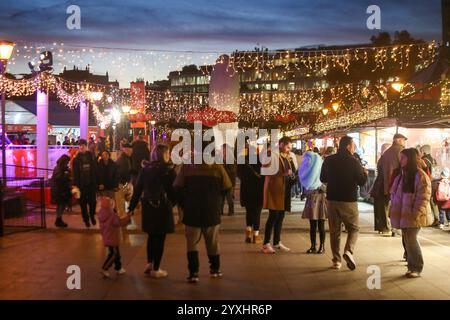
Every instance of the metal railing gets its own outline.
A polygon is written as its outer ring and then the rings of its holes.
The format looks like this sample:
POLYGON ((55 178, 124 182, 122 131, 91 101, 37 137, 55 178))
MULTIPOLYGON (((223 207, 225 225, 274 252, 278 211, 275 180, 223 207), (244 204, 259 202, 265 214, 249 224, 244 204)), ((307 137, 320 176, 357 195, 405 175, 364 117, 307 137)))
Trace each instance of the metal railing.
POLYGON ((50 202, 50 193, 46 185, 46 180, 41 177, 28 178, 18 177, 1 177, 0 204, 1 213, 0 218, 0 234, 1 236, 17 232, 37 229, 46 228, 46 202, 50 202))

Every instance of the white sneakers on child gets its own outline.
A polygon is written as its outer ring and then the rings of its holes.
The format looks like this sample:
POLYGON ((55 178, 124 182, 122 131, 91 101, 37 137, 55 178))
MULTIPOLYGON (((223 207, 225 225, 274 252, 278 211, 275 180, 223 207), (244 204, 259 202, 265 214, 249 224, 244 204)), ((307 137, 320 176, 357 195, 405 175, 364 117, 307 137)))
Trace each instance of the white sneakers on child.
POLYGON ((150 275, 151 271, 152 271, 153 267, 151 263, 148 263, 145 268, 144 270, 144 274, 146 275, 150 275))
POLYGON ((163 278, 168 276, 168 272, 164 270, 160 269, 158 270, 151 270, 150 275, 153 278, 163 278))
MULTIPOLYGON (((110 271, 104 270, 102 268, 101 273, 102 274, 104 278, 109 278, 111 276, 109 272, 110 271)), ((119 269, 121 270, 116 270, 117 275, 122 275, 126 273, 126 270, 123 268, 119 269)))
POLYGON ((122 275, 126 273, 126 270, 123 268, 119 269, 121 270, 116 270, 117 275, 122 275))
POLYGON ((106 270, 103 270, 102 268, 101 273, 102 274, 104 278, 109 278, 110 277, 110 273, 106 270))

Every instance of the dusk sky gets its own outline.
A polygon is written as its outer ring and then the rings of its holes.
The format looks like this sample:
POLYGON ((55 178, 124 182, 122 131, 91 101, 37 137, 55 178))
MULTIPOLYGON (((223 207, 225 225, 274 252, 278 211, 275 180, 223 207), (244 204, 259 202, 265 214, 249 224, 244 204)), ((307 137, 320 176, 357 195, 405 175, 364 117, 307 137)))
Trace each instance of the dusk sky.
POLYGON ((60 57, 56 57, 55 69, 59 72, 63 65, 84 67, 88 62, 95 73, 103 73, 108 70, 111 78, 120 80, 122 86, 127 86, 126 82, 141 76, 150 81, 166 78, 169 71, 191 63, 212 63, 219 53, 228 53, 236 49, 251 49, 261 45, 272 49, 324 44, 368 43, 371 36, 381 31, 409 30, 413 37, 441 41, 441 23, 440 0, 425 1, 421 0, 403 1, 396 0, 380 1, 320 0, 316 1, 294 0, 230 0, 226 1, 204 0, 148 0, 74 1, 40 0, 31 1, 19 0, 2 0, 0 4, 0 38, 12 40, 18 44, 14 64, 9 67, 12 73, 27 72, 26 61, 35 56, 35 52, 30 53, 23 47, 42 45, 56 53, 62 48, 60 57), (366 9, 371 3, 381 7, 381 30, 368 30, 366 26, 366 9), (66 8, 74 3, 81 8, 81 30, 69 30, 66 26, 66 8), (148 49, 148 51, 130 51, 94 48, 89 53, 89 47, 127 48, 132 49, 148 49), (151 50, 201 51, 206 53, 160 52, 151 50), (75 52, 66 52, 75 46, 75 52))

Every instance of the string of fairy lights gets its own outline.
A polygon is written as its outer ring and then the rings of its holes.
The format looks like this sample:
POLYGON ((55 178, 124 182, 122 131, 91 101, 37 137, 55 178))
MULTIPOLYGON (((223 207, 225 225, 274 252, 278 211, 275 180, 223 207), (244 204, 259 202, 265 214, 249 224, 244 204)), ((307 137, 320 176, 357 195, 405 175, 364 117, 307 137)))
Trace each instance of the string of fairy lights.
MULTIPOLYGON (((240 94, 240 108, 238 116, 238 120, 249 121, 257 119, 269 119, 279 115, 285 115, 294 113, 313 112, 319 111, 327 102, 338 101, 341 105, 350 107, 359 101, 368 101, 377 95, 373 93, 385 90, 384 85, 343 84, 327 88, 313 88, 294 91, 254 92, 240 94)), ((0 89, 5 91, 7 97, 32 95, 38 88, 56 94, 60 103, 70 108, 75 108, 84 100, 91 100, 91 92, 100 92, 103 97, 95 103, 104 108, 113 103, 117 105, 136 105, 137 101, 133 101, 130 89, 120 89, 114 86, 94 84, 85 82, 74 82, 66 80, 58 76, 46 73, 42 73, 31 78, 17 80, 0 76, 0 89)), ((145 109, 159 121, 171 119, 180 120, 189 112, 198 111, 208 105, 208 94, 192 93, 145 90, 145 109)), ((230 99, 224 95, 222 99, 230 99)), ((216 102, 221 99, 216 97, 216 102)))
POLYGON ((356 61, 361 61, 365 64, 372 63, 374 66, 372 70, 383 69, 388 62, 396 63, 402 69, 408 66, 411 60, 411 55, 414 55, 426 64, 433 62, 437 52, 437 46, 435 42, 423 43, 400 45, 395 45, 380 47, 366 47, 337 49, 289 50, 265 51, 237 51, 232 54, 230 61, 230 67, 236 72, 243 72, 247 69, 252 68, 260 72, 267 72, 272 70, 277 67, 283 67, 287 70, 306 70, 310 72, 327 71, 333 68, 339 68, 348 75, 350 71, 349 68, 351 64, 356 61))
MULTIPOLYGON (((285 127, 295 130, 295 126, 308 124, 309 117, 282 118, 291 114, 315 113, 319 121, 313 126, 316 133, 334 128, 373 120, 384 115, 387 86, 380 84, 352 83, 326 87, 316 87, 308 89, 252 92, 241 92, 239 99, 240 106, 236 121, 267 121, 281 119, 286 120, 285 127), (335 111, 326 114, 337 106, 335 111)), ((268 75, 273 69, 296 70, 311 72, 326 72, 333 68, 337 68, 348 74, 352 63, 359 62, 373 67, 372 71, 385 68, 388 63, 394 63, 401 69, 408 67, 413 57, 424 67, 433 62, 437 53, 436 42, 378 47, 366 47, 339 49, 316 49, 264 51, 238 51, 231 53, 228 68, 238 73, 244 73, 250 70, 268 75)), ((47 49, 54 52, 60 67, 75 64, 107 60, 117 69, 138 68, 144 76, 153 67, 165 65, 170 70, 178 70, 194 61, 193 55, 198 55, 204 65, 220 62, 223 56, 216 60, 218 52, 169 52, 154 50, 126 50, 121 56, 117 56, 108 48, 95 48, 66 46, 62 43, 53 45, 17 46, 11 64, 16 64, 18 58, 31 59, 35 54, 47 49), (166 63, 176 55, 175 63, 166 63), (147 69, 150 60, 153 66, 147 69)), ((103 111, 113 104, 120 106, 136 104, 130 89, 121 89, 114 85, 103 85, 86 82, 72 82, 55 75, 44 72, 31 77, 18 80, 0 76, 0 89, 4 91, 8 97, 31 95, 38 89, 55 94, 61 103, 70 108, 76 108, 83 101, 92 101, 92 109, 98 123, 110 122, 112 117, 103 111), (91 95, 96 92, 100 92, 103 98, 93 101, 91 95)), ((200 111, 209 104, 208 93, 197 93, 150 90, 145 89, 145 112, 152 115, 152 119, 163 123, 185 121, 188 113, 200 111)), ((440 100, 441 105, 448 105, 450 98, 448 82, 444 83, 440 100)), ((411 84, 404 84, 399 98, 414 94, 415 86, 411 84)), ((209 75, 214 67, 199 68, 204 75, 209 75)), ((228 97, 221 97, 227 101, 228 97)))

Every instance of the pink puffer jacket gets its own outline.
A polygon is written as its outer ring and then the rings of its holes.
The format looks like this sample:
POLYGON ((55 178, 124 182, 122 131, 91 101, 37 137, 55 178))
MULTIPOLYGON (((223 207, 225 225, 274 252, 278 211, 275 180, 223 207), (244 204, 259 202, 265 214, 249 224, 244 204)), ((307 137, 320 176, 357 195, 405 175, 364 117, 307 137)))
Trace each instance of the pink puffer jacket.
POLYGON ((391 188, 391 205, 389 210, 392 227, 397 229, 408 228, 413 228, 430 226, 434 220, 430 205, 431 193, 431 183, 429 178, 423 170, 419 169, 416 175, 415 184, 415 193, 405 193, 402 191, 403 183, 402 175, 398 175, 395 179, 391 188))
POLYGON ((131 218, 128 216, 121 218, 110 208, 101 208, 98 213, 98 217, 100 224, 100 231, 105 246, 110 246, 114 247, 119 246, 120 242, 120 227, 128 224, 131 218))

